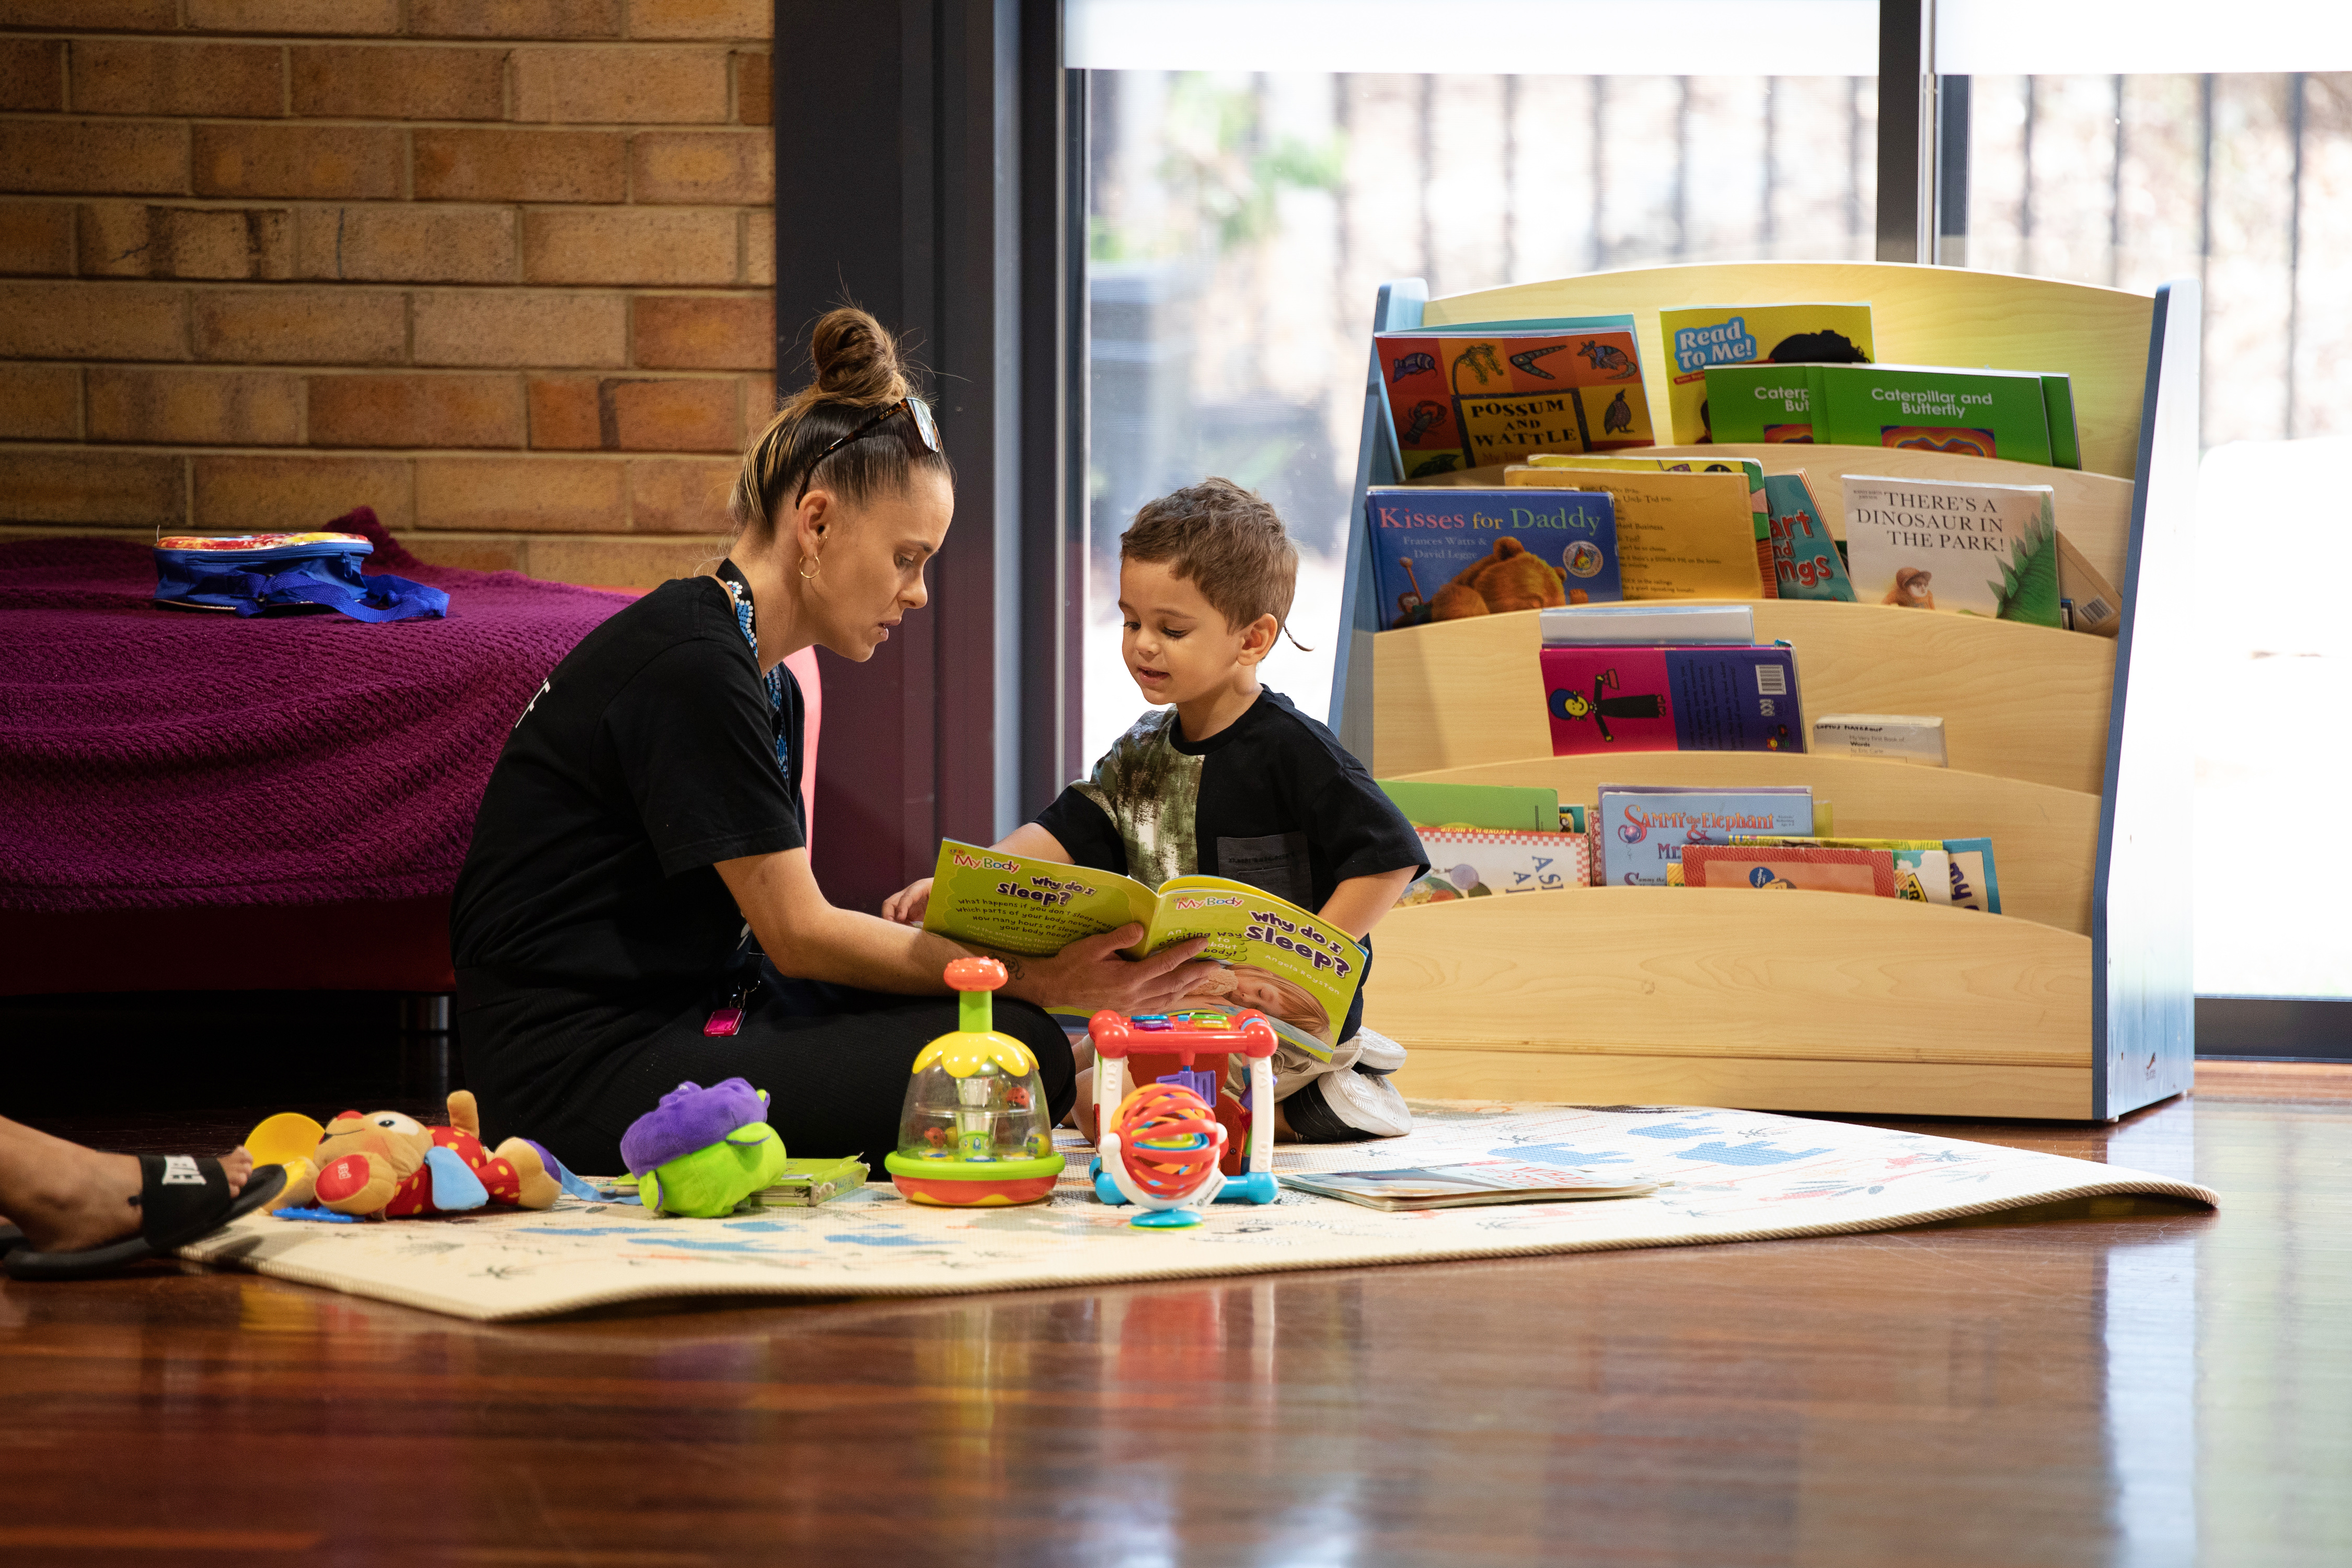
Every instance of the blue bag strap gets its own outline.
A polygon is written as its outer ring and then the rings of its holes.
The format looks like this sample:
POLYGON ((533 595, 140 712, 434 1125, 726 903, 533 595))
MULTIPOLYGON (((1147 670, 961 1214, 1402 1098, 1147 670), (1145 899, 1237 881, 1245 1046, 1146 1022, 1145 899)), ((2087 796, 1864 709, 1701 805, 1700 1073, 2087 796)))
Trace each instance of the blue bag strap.
POLYGON ((257 596, 270 603, 302 602, 325 605, 358 621, 378 623, 419 617, 446 616, 449 597, 444 591, 392 574, 364 576, 360 587, 342 581, 323 580, 305 573, 289 573, 269 580, 267 594, 257 596))

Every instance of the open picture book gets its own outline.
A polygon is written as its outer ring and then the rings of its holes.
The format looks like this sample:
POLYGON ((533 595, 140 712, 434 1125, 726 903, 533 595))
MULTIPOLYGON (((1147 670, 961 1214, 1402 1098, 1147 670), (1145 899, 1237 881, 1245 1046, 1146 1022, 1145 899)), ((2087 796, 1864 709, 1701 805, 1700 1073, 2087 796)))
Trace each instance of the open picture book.
POLYGON ((1253 1008, 1268 1016, 1285 1040, 1328 1060, 1361 980, 1365 952, 1344 932, 1301 908, 1243 882, 1206 875, 1172 879, 1157 889, 1118 873, 1020 857, 953 840, 942 840, 923 929, 985 949, 1026 957, 1056 953, 1074 941, 1139 922, 1146 934, 1127 952, 1137 958, 1198 935, 1212 939, 1201 956, 1221 966, 1169 1012, 1253 1008))

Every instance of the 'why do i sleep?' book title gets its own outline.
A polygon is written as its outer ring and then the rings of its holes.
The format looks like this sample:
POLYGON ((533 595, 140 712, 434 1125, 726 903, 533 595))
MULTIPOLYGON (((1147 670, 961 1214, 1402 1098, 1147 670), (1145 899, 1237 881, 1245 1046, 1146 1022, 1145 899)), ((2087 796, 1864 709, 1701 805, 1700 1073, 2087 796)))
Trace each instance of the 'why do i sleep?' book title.
POLYGON ((1245 883, 1207 875, 1172 879, 1157 889, 1118 873, 1021 857, 952 840, 942 840, 923 929, 994 952, 1038 957, 1057 952, 1073 942, 1136 922, 1146 933, 1128 952, 1136 958, 1197 935, 1212 938, 1201 955, 1220 966, 1166 1010, 1252 1007, 1269 1016, 1285 1039, 1328 1059, 1362 977, 1364 951, 1345 932, 1297 906, 1245 883))

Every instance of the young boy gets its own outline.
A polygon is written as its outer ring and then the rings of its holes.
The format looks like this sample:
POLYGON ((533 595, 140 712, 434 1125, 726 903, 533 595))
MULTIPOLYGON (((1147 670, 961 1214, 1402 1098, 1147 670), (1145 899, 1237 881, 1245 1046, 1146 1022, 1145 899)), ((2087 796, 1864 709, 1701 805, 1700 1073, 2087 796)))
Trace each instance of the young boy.
MULTIPOLYGON (((1087 780, 1071 785, 1043 813, 995 847, 1008 853, 1121 872, 1152 886, 1186 874, 1218 875, 1247 882, 1317 912, 1365 945, 1370 975, 1369 932, 1425 865, 1415 830, 1329 731, 1257 682, 1256 668, 1281 633, 1293 598, 1297 555, 1273 508, 1226 479, 1210 479, 1146 504, 1121 540, 1120 597, 1126 668, 1153 707, 1116 742, 1087 780)), ((1291 1133, 1307 1142, 1337 1142, 1407 1131, 1403 1102, 1385 1079, 1403 1059, 1392 1042, 1360 1034, 1361 986, 1346 1019, 1331 1035, 1341 1070, 1279 1085, 1280 1109, 1291 1133)), ((928 878, 897 894, 883 907, 886 917, 919 924, 930 890, 928 878)))

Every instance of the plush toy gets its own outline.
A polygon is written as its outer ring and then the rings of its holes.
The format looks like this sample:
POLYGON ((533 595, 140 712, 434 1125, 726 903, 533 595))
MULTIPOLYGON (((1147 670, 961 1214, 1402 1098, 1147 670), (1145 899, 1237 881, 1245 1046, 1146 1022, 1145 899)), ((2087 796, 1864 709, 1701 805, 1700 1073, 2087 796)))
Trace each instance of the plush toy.
POLYGON ((779 1134, 767 1121, 769 1095, 738 1076, 707 1089, 685 1081, 631 1125, 621 1140, 621 1153, 630 1172, 638 1177, 640 1198, 648 1215, 724 1216, 746 1198, 773 1184, 783 1171, 787 1154, 779 1134))
POLYGON ((1496 540, 1490 554, 1471 563, 1437 591, 1432 602, 1431 618, 1438 621, 1586 602, 1582 589, 1570 593, 1565 587, 1565 574, 1526 549, 1517 539, 1507 536, 1496 540))
POLYGON ((271 1208, 315 1205, 339 1215, 380 1218, 464 1212, 497 1203, 529 1209, 550 1208, 565 1191, 589 1192, 539 1145, 513 1136, 490 1152, 481 1144, 478 1105, 471 1092, 459 1090, 447 1097, 451 1126, 429 1128, 402 1113, 344 1111, 328 1123, 310 1154, 289 1164, 286 1191, 271 1208))

